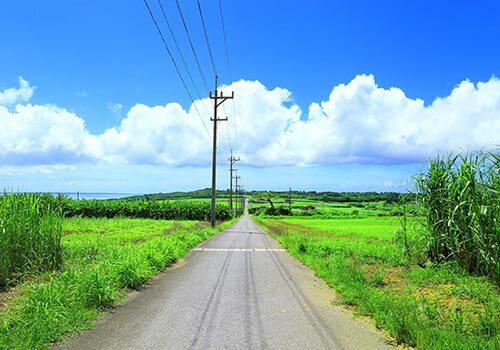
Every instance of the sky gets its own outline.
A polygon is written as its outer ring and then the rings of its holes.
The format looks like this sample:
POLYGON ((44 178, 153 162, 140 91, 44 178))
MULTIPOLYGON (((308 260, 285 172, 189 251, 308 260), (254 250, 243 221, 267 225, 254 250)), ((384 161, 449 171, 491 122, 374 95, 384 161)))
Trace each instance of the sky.
MULTIPOLYGON (((500 144, 500 33, 500 1, 310 1, 279 1, 199 0, 221 90, 228 94, 234 91, 235 99, 224 103, 219 112, 229 120, 219 123, 218 188, 227 188, 229 180, 227 158, 231 151, 240 158, 238 174, 245 189, 361 191, 404 191, 412 188, 412 177, 425 169, 427 159, 452 151, 490 148, 500 144), (225 37, 222 30, 219 2, 223 12, 225 37)), ((178 0, 201 68, 200 73, 174 0, 161 0, 182 56, 178 52, 157 0, 147 0, 187 87, 186 91, 148 13, 143 0, 111 1, 83 0, 5 1, 0 12, 0 187, 10 190, 150 193, 210 187, 212 101, 208 97, 208 90, 214 90, 214 72, 196 0, 178 0)))

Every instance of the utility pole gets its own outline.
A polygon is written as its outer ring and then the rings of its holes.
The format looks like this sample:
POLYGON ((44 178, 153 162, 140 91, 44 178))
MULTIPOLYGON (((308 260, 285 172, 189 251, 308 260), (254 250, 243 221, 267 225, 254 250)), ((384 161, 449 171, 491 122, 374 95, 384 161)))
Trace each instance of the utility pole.
POLYGON ((232 186, 233 172, 235 172, 237 170, 233 168, 234 164, 238 161, 240 161, 240 160, 239 156, 238 158, 233 157, 232 150, 231 151, 231 156, 228 158, 230 163, 230 195, 229 208, 231 212, 233 208, 232 191, 232 186))
POLYGON ((288 200, 289 206, 289 211, 291 215, 292 209, 292 197, 291 186, 289 189, 289 196, 288 200))
POLYGON ((213 96, 211 92, 209 98, 214 100, 214 117, 210 119, 213 123, 213 143, 212 166, 212 185, 211 208, 211 226, 214 227, 215 225, 215 217, 216 195, 216 159, 217 137, 217 123, 220 121, 227 121, 227 117, 225 118, 217 118, 217 111, 218 107, 228 99, 234 99, 234 90, 231 96, 224 96, 222 91, 219 95, 218 88, 218 77, 216 74, 215 79, 215 92, 213 96))
POLYGON ((242 214, 244 214, 245 206, 245 197, 244 188, 240 185, 239 189, 240 191, 240 198, 241 208, 242 214))
POLYGON ((235 186, 235 207, 236 215, 238 215, 238 190, 239 192, 238 180, 242 177, 238 176, 235 176, 236 185, 235 186))

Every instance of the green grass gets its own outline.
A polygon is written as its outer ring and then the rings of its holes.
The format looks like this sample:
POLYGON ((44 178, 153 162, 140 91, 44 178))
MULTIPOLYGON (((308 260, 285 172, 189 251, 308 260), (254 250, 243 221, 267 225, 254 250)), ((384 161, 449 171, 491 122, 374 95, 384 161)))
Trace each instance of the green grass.
POLYGON ((382 240, 393 240, 395 232, 400 228, 400 221, 398 217, 370 217, 350 218, 318 219, 318 217, 290 217, 282 220, 282 222, 299 225, 307 225, 307 227, 330 233, 340 234, 358 238, 362 235, 364 237, 370 237, 382 240))
POLYGON ((358 313, 372 316, 379 327, 385 328, 397 341, 422 349, 498 349, 500 345, 500 300, 497 286, 486 277, 471 276, 456 263, 418 265, 406 255, 400 244, 394 238, 399 226, 399 218, 381 217, 324 219, 319 218, 291 218, 282 219, 256 219, 269 232, 292 254, 312 269, 338 291, 342 303, 352 306, 358 313))
MULTIPOLYGON (((351 217, 384 216, 399 216, 402 214, 400 207, 397 203, 391 203, 384 201, 358 202, 325 202, 315 198, 309 199, 292 199, 292 212, 293 216, 298 216, 307 217, 312 216, 314 217, 321 216, 322 218, 351 217)), ((249 205, 250 213, 265 216, 265 210, 271 207, 268 202, 254 202, 249 205)), ((286 199, 278 198, 273 201, 275 208, 282 208, 288 209, 289 205, 286 199)))
POLYGON ((55 209, 43 201, 39 196, 32 194, 10 194, 4 193, 0 198, 0 291, 8 285, 14 284, 16 280, 25 275, 58 268, 61 264, 61 250, 62 216, 60 211, 55 209))
POLYGON ((419 198, 425 211, 429 257, 435 262, 455 261, 471 273, 490 276, 500 283, 500 155, 497 151, 452 155, 445 158, 438 158, 430 161, 428 170, 417 177, 416 183, 420 194, 419 198))
POLYGON ((141 219, 91 219, 73 218, 65 220, 63 225, 62 250, 63 265, 60 271, 25 279, 11 292, 19 295, 8 302, 9 306, 0 310, 0 349, 38 349, 43 348, 53 341, 60 340, 76 331, 91 327, 95 318, 101 311, 110 307, 127 295, 128 290, 137 288, 148 281, 150 277, 159 272, 183 256, 193 247, 228 226, 230 222, 225 223, 214 229, 207 227, 206 223, 191 221, 184 222, 141 219))

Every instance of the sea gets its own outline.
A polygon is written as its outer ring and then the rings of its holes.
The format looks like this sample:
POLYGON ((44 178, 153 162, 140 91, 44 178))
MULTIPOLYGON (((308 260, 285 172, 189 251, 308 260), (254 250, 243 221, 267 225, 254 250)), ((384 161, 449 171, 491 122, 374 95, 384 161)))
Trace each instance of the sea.
MULTIPOLYGON (((107 199, 116 199, 128 197, 137 195, 138 194, 128 193, 101 193, 79 192, 63 192, 60 194, 62 194, 74 199, 98 199, 102 200, 107 199)), ((52 192, 53 196, 61 193, 57 192, 52 192)))

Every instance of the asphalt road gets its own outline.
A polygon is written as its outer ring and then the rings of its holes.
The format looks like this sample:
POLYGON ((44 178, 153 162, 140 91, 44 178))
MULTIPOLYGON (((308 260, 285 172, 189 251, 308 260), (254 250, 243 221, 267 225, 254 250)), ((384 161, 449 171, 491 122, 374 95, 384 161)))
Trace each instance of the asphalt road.
POLYGON ((391 348, 380 334, 370 325, 355 319, 341 307, 332 305, 335 298, 334 292, 305 267, 286 253, 273 238, 263 232, 252 220, 246 216, 232 227, 197 247, 181 262, 158 277, 148 287, 134 295, 100 320, 94 329, 81 333, 58 345, 56 349, 279 349, 386 349, 391 348))

